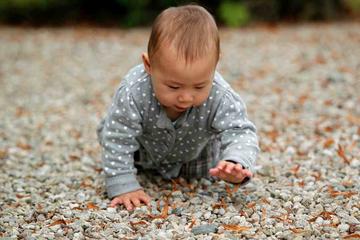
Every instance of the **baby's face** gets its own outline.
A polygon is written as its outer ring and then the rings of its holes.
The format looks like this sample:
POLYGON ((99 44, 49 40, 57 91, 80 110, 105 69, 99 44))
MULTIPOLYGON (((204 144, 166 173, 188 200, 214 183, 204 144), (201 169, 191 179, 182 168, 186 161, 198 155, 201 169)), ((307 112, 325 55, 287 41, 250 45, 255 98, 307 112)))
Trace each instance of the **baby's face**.
POLYGON ((175 50, 170 48, 160 50, 156 55, 156 64, 145 66, 148 72, 151 76, 155 95, 168 113, 170 112, 175 115, 185 111, 192 106, 198 106, 205 102, 209 95, 212 85, 216 64, 213 56, 207 56, 193 61, 186 64, 184 59, 177 58, 175 50))

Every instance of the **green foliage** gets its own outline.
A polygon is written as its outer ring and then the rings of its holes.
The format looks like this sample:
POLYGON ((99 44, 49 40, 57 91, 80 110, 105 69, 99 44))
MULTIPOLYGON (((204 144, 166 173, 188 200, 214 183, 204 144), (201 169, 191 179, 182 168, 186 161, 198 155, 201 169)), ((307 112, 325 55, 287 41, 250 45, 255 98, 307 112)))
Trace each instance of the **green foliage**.
POLYGON ((51 24, 56 24, 86 22, 101 24, 121 25, 127 27, 150 25, 158 13, 162 10, 168 7, 173 6, 183 5, 187 3, 194 2, 206 7, 215 17, 219 21, 227 26, 236 27, 247 25, 251 21, 274 21, 289 20, 294 21, 305 20, 309 21, 318 20, 336 19, 349 12, 359 14, 360 12, 360 0, 214 0, 210 1, 192 0, 108 0, 104 1, 94 0, 0 0, 0 21, 10 23, 51 24))
POLYGON ((360 0, 345 0, 345 3, 350 10, 354 13, 356 14, 360 14, 360 0))
POLYGON ((231 1, 223 1, 225 2, 221 2, 219 8, 218 13, 221 20, 228 26, 233 27, 237 27, 245 25, 250 21, 250 14, 247 7, 243 3, 239 2, 231 1))

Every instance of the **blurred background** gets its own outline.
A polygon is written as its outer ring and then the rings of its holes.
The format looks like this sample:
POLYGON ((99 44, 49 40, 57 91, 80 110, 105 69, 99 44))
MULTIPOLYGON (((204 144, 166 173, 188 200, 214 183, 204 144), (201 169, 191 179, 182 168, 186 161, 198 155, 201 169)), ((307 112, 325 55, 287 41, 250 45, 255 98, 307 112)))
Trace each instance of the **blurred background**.
POLYGON ((78 24, 86 24, 114 27, 128 27, 149 26, 156 15, 162 10, 170 6, 182 5, 190 2, 197 3, 207 8, 216 18, 218 23, 223 26, 237 27, 262 22, 278 22, 329 21, 359 18, 360 12, 360 0, 243 0, 223 0, 201 1, 161 0, 149 1, 151 0, 107 0, 103 1, 93 0, 0 0, 0 23, 5 24, 42 26, 45 25, 60 26, 78 24))

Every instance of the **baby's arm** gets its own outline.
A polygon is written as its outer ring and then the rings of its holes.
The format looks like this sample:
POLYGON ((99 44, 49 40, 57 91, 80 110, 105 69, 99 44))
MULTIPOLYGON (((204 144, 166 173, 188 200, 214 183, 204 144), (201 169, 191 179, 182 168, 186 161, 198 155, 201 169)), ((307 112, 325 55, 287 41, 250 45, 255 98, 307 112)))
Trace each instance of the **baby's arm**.
POLYGON ((111 203, 110 204, 111 207, 116 207, 116 205, 121 204, 123 204, 126 208, 129 211, 133 210, 134 207, 139 207, 141 203, 142 202, 146 204, 148 206, 151 200, 150 196, 146 194, 142 189, 122 194, 112 199, 111 203))
MULTIPOLYGON (((133 156, 135 151, 139 150, 139 144, 135 138, 141 134, 142 134, 142 127, 141 126, 142 118, 132 96, 126 87, 121 86, 114 97, 112 105, 109 110, 105 119, 99 129, 99 136, 103 151, 102 152, 103 168, 104 168, 107 192, 109 198, 116 198, 113 200, 115 204, 119 196, 122 196, 127 193, 138 191, 142 188, 136 178, 137 169, 134 166, 134 160, 133 156)), ((134 200, 136 204, 138 202, 134 200)))
POLYGON ((210 170, 210 174, 231 182, 244 184, 250 180, 253 174, 253 169, 256 158, 259 151, 255 125, 247 119, 246 106, 238 95, 229 91, 222 96, 212 123, 212 128, 219 133, 221 144, 220 161, 216 167, 210 170))

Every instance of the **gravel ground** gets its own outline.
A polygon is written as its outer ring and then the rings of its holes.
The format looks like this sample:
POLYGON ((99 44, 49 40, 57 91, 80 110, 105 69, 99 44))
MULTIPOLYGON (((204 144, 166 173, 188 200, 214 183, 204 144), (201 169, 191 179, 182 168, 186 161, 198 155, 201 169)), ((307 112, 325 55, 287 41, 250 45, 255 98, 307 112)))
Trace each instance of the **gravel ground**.
POLYGON ((129 213, 121 207, 108 209, 109 202, 104 191, 104 177, 101 171, 100 149, 96 140, 95 127, 105 112, 115 88, 126 71, 140 60, 140 53, 145 49, 149 29, 127 30, 79 28, 43 29, 0 28, 0 171, 0 237, 8 239, 237 239, 360 239, 359 177, 360 173, 360 23, 349 23, 268 27, 263 26, 238 30, 222 29, 222 57, 219 69, 230 83, 237 89, 247 104, 250 117, 258 127, 262 152, 258 159, 256 176, 250 184, 240 189, 224 182, 212 182, 205 179, 189 182, 179 179, 169 182, 154 176, 139 175, 139 179, 153 199, 151 208, 141 207, 129 213))

